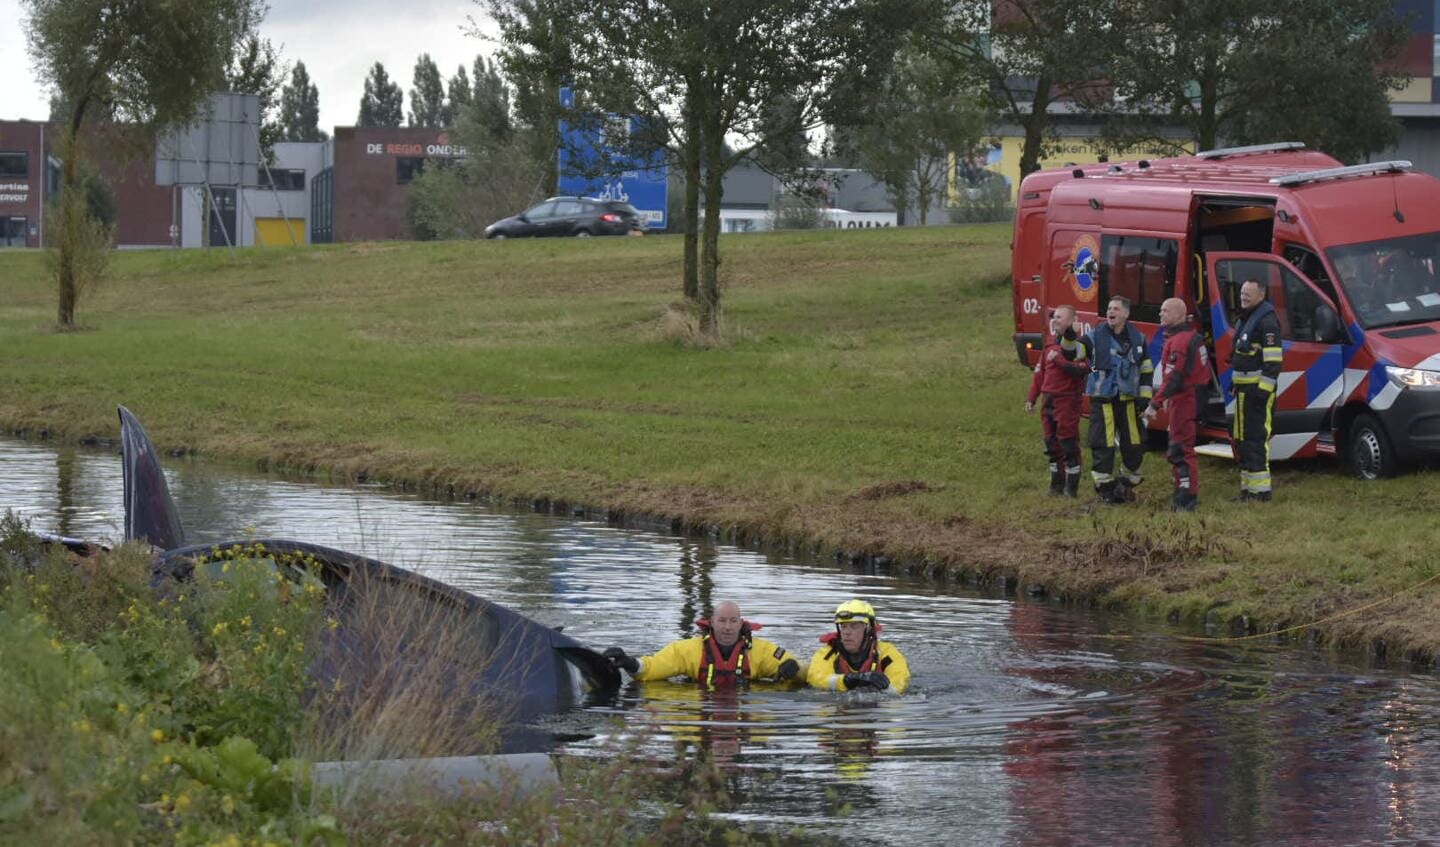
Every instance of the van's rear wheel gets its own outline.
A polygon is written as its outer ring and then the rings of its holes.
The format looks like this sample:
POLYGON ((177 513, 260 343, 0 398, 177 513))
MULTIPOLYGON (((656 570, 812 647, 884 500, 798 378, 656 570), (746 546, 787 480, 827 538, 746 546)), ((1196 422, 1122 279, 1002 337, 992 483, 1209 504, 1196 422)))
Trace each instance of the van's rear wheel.
POLYGON ((1393 476, 1398 468, 1393 446, 1383 427, 1373 415, 1361 414, 1350 424, 1349 453, 1352 470, 1360 479, 1373 480, 1393 476))

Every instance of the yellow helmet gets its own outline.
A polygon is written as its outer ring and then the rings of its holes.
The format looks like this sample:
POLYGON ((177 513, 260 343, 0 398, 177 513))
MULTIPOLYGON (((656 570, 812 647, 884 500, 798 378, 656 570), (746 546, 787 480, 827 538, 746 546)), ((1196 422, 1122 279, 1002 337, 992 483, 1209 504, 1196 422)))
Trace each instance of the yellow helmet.
POLYGON ((834 619, 836 624, 851 622, 862 620, 872 627, 876 624, 876 616, 873 607, 867 602, 857 599, 852 599, 843 603, 835 609, 834 619))

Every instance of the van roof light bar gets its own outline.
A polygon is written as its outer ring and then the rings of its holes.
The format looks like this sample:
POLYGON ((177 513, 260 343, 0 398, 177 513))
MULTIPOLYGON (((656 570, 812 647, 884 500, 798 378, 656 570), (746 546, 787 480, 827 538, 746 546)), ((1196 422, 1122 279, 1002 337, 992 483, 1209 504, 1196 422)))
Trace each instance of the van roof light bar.
POLYGON ((1381 162, 1365 163, 1349 166, 1296 173, 1270 178, 1269 183, 1280 186, 1296 186, 1329 179, 1385 173, 1396 173, 1410 170, 1413 164, 1407 160, 1395 160, 1381 162))
POLYGON ((1294 141, 1222 148, 1198 152, 1196 158, 1209 160, 1239 155, 1270 152, 1297 150, 1306 148, 1304 142, 1294 141))

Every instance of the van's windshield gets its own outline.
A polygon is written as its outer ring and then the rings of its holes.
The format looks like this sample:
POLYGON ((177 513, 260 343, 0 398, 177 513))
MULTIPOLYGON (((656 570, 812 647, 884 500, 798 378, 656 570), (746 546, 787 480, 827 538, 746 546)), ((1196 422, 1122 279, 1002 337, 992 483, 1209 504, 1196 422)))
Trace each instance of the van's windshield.
POLYGON ((1336 247, 1326 251, 1348 300, 1363 327, 1370 328, 1419 323, 1440 320, 1440 232, 1336 247))

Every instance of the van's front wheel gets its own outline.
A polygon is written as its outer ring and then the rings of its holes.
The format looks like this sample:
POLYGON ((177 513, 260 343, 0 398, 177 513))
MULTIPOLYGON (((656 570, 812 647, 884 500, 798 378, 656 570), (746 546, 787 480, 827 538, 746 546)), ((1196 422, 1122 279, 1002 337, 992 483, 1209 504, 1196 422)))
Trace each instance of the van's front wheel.
POLYGON ((1349 452, 1351 467, 1357 478, 1372 480, 1393 476, 1397 470, 1395 452, 1383 427, 1373 415, 1361 414, 1355 418, 1350 427, 1349 452))

